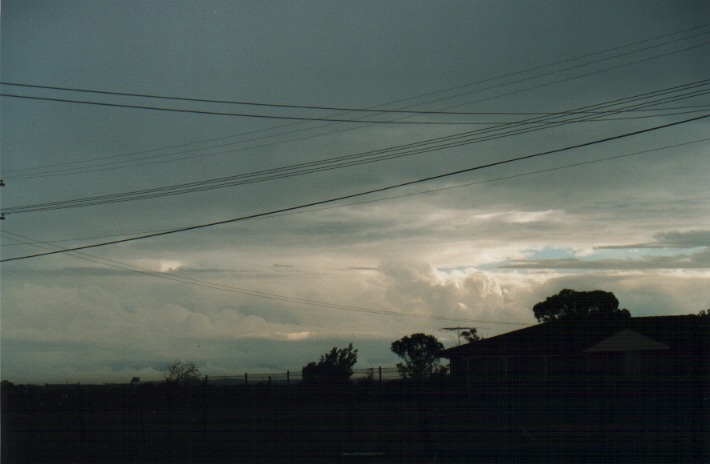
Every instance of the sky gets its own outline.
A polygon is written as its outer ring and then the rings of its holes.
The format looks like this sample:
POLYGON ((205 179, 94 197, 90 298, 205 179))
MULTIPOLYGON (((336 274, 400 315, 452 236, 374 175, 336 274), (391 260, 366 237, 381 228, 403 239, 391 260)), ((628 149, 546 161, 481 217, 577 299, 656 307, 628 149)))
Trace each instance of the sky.
POLYGON ((0 377, 16 383, 96 383, 162 379, 167 361, 193 359, 207 376, 296 371, 332 348, 351 344, 359 350, 357 368, 395 365, 391 342, 417 332, 435 335, 447 348, 458 343, 453 327, 475 327, 486 338, 534 324, 533 305, 564 289, 612 291, 633 316, 692 314, 710 307, 710 26, 709 2, 561 1, 343 2, 317 1, 3 1, 0 7, 0 108, 1 248, 0 377))

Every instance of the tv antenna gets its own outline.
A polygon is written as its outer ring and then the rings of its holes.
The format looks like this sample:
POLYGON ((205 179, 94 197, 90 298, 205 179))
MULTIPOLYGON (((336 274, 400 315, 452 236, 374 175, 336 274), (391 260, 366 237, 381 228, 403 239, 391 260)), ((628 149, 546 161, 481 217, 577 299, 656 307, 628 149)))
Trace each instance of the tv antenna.
POLYGON ((479 328, 471 327, 464 327, 459 326, 455 327, 445 327, 440 330, 455 331, 457 332, 457 346, 460 346, 460 342, 461 332, 463 330, 472 330, 485 329, 489 329, 486 327, 479 328))

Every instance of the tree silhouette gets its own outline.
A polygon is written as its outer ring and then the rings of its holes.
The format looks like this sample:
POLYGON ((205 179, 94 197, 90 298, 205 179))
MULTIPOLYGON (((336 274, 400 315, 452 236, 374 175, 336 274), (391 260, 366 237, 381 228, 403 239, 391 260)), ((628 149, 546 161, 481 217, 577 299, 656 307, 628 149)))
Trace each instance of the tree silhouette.
POLYGON ((437 369, 440 354, 444 347, 434 336, 421 333, 415 333, 410 336, 406 336, 401 339, 396 341, 391 344, 391 351, 398 355, 403 359, 404 363, 398 363, 397 368, 404 379, 421 380, 429 378, 437 369))
POLYGON ((631 313, 626 309, 619 309, 619 302, 613 293, 600 290, 588 291, 577 291, 569 289, 564 289, 555 295, 548 297, 545 301, 535 304, 533 311, 538 322, 546 322, 558 320, 585 319, 600 319, 629 318, 631 313))
POLYGON ((476 328, 472 327, 467 330, 461 332, 461 336, 463 336, 469 344, 470 343, 481 340, 484 338, 480 336, 479 336, 476 328))
POLYGON ((358 350, 353 348, 351 342, 348 347, 339 349, 335 347, 329 352, 321 356, 318 363, 312 362, 302 368, 302 374, 304 382, 309 383, 321 382, 330 383, 346 383, 353 374, 353 367, 357 361, 357 354, 358 350))
POLYGON ((174 383, 196 381, 200 381, 200 376, 199 369, 194 361, 184 361, 177 359, 166 364, 166 383, 174 383))

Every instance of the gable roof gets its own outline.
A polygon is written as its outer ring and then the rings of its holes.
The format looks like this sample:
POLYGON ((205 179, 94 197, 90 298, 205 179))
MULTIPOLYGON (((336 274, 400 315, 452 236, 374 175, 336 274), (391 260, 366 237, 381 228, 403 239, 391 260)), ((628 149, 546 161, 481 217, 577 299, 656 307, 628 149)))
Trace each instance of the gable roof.
POLYGON ((669 346, 633 331, 628 329, 623 329, 593 346, 585 350, 586 353, 599 352, 622 352, 635 351, 668 350, 669 346))
MULTIPOLYGON (((710 320, 692 314, 683 316, 661 316, 606 320, 599 321, 579 320, 555 321, 539 324, 479 341, 442 351, 442 357, 453 358, 464 356, 489 356, 582 355, 585 351, 624 330, 632 331, 640 336, 669 347, 671 350, 683 352, 699 352, 710 353, 710 320)), ((625 334, 626 342, 633 341, 625 334)), ((617 339, 614 343, 621 341, 617 339)))

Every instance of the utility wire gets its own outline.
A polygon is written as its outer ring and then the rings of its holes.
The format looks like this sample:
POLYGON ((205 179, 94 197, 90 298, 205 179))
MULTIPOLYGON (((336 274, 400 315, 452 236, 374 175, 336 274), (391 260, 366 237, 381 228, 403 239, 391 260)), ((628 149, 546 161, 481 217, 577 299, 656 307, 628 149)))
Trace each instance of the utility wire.
MULTIPOLYGON (((515 112, 511 111, 505 112, 501 111, 497 112, 490 111, 466 112, 404 109, 384 109, 341 107, 315 106, 284 104, 275 104, 237 101, 201 99, 194 98, 135 93, 85 89, 56 86, 30 84, 13 82, 0 82, 0 85, 47 90, 56 90, 69 92, 128 97, 135 97, 164 100, 239 105, 295 109, 324 110, 346 113, 400 114, 414 115, 481 116, 523 116, 561 114, 553 112, 515 112)), ((340 120, 325 119, 329 122, 344 122, 340 120)), ((500 121, 493 122, 480 122, 480 124, 494 124, 500 121)), ((277 115, 267 115, 277 119, 281 117, 277 115)), ((250 118, 252 114, 246 114, 250 118)), ((359 118, 357 122, 363 122, 359 118)))
MULTIPOLYGON (((99 95, 130 97, 175 101, 246 106, 286 109, 297 109, 322 110, 355 113, 361 112, 382 114, 395 113, 436 115, 493 115, 508 114, 521 115, 540 114, 538 113, 476 112, 459 112, 424 110, 398 109, 378 109, 347 107, 317 106, 271 103, 217 99, 210 99, 160 95, 144 93, 111 91, 69 87, 33 84, 4 81, 0 81, 1 85, 48 90, 54 90, 77 93, 85 93, 99 95)), ((709 34, 709 32, 702 32, 690 36, 632 51, 609 58, 603 60, 612 59, 642 52, 650 49, 668 45, 676 42, 683 41, 709 34)), ((704 28, 708 25, 690 29, 704 28)), ((574 68, 565 68, 564 71, 574 68)))
POLYGON ((0 262, 16 261, 50 255, 82 250, 135 241, 174 234, 231 223, 239 222, 312 207, 386 191, 475 171, 535 158, 547 156, 553 154, 621 139, 710 118, 710 113, 685 120, 648 128, 561 148, 513 158, 454 171, 402 183, 361 192, 280 209, 220 221, 174 229, 166 231, 129 238, 70 248, 54 251, 4 259, 0 260, 0 262))
MULTIPOLYGON (((5 179, 31 179, 110 171, 120 169, 153 165, 242 152, 250 150, 283 144, 288 142, 304 140, 328 134, 320 134, 315 136, 294 138, 280 141, 274 141, 272 136, 266 136, 239 142, 233 142, 201 148, 154 155, 136 159, 109 161, 91 166, 59 169, 50 169, 55 166, 64 166, 111 159, 112 157, 52 164, 41 166, 43 167, 11 169, 6 171, 2 174, 5 179), (241 148, 218 151, 207 151, 230 147, 238 143, 244 143, 259 140, 272 140, 270 142, 241 148), (8 172, 39 171, 35 173, 6 175, 8 172)), ((601 122, 625 120, 638 120, 677 116, 704 112, 710 109, 710 105, 685 105, 687 106, 658 109, 646 109, 624 110, 623 113, 630 112, 654 112, 654 114, 641 115, 624 117, 605 117, 620 113, 615 111, 578 113, 565 112, 561 113, 549 113, 549 115, 596 114, 601 115, 595 118, 576 121, 572 120, 569 122, 601 122)), ((144 153, 162 150, 156 149, 139 152, 144 153)), ((194 142, 185 145, 192 145, 200 142, 194 142)), ((174 146, 165 149, 178 148, 174 146)), ((130 155, 139 154, 135 152, 130 155)))
MULTIPOLYGON (((73 171, 46 172, 38 175, 12 176, 29 178, 34 177, 45 177, 51 175, 63 175, 90 172, 95 172, 126 167, 130 166, 121 166, 102 169, 90 168, 79 171, 73 171)), ((132 163, 132 166, 142 166, 170 161, 174 161, 206 156, 213 156, 228 153, 232 153, 235 151, 230 150, 220 152, 188 156, 170 160, 146 162, 127 161, 132 163)), ((603 117, 604 114, 609 115, 622 113, 618 110, 601 113, 603 112, 596 111, 603 116, 595 117, 591 117, 574 120, 569 119, 567 122, 594 122, 614 120, 620 118, 613 118, 603 117)), ((502 123, 497 126, 478 130, 489 132, 492 130, 504 129, 512 125, 521 124, 525 123, 529 124, 536 119, 529 119, 510 123, 502 123)), ((301 137, 284 141, 277 141, 249 147, 240 150, 259 148, 276 145, 296 140, 304 140, 308 138, 317 137, 321 135, 314 135, 307 137, 301 137)), ((624 111, 648 111, 648 108, 638 106, 624 111)), ((550 116, 558 115, 563 116, 569 114, 577 114, 572 111, 551 113, 550 116)), ((169 156, 174 157, 175 154, 188 153, 192 151, 186 151, 173 154, 164 155, 158 155, 155 157, 164 157, 169 156)), ((97 166, 104 166, 115 164, 125 163, 125 161, 117 161, 97 166)), ((456 134, 453 136, 471 134, 476 132, 467 132, 460 134, 456 134)), ((695 95, 687 95, 682 98, 688 98, 691 96, 699 96, 703 93, 699 93, 695 95)), ((677 99, 672 99, 664 101, 667 103, 679 100, 677 99)), ((215 147, 208 147, 207 149, 219 148, 220 146, 215 147)), ((641 119, 647 117, 637 117, 634 119, 641 119)), ((588 111, 593 116, 595 112, 588 111)), ((272 137, 259 137, 263 139, 272 137)), ((663 102, 657 102, 654 106, 663 102)), ((580 110, 578 114, 584 114, 580 110)), ((228 146, 232 144, 221 145, 228 146)), ((523 133, 530 131, 518 132, 523 133)))
MULTIPOLYGON (((392 159, 491 140, 541 129, 581 121, 577 118, 558 121, 543 117, 521 121, 522 128, 502 134, 496 134, 472 139, 467 137, 471 134, 480 134, 491 131, 476 131, 433 139, 372 151, 312 162, 207 180, 143 190, 31 205, 4 208, 2 212, 6 214, 14 214, 70 208, 137 200, 203 191, 308 174, 392 159), (530 125, 535 125, 531 130, 530 125)), ((710 84, 709 80, 705 80, 617 100, 587 107, 595 109, 612 107, 617 104, 635 102, 649 96, 665 96, 663 99, 637 103, 630 108, 648 107, 683 97, 695 96, 708 90, 693 90, 710 84), (690 93, 667 96, 674 91, 690 90, 690 93)), ((625 110, 618 108, 607 112, 620 112, 625 110)))
MULTIPOLYGON (((450 88, 432 92, 416 97, 411 97, 404 99, 388 103, 388 104, 392 104, 406 101, 410 101, 416 99, 428 96, 447 92, 453 90, 469 87, 474 85, 496 80, 500 80, 505 78, 527 73, 541 69, 546 68, 552 67, 567 63, 576 61, 590 57, 596 56, 613 51, 622 49, 627 48, 656 40, 673 36, 692 31, 707 28, 710 24, 705 24, 699 26, 676 32, 643 40, 629 44, 624 45, 577 57, 565 60, 550 64, 537 66, 538 67, 530 68, 525 70, 512 73, 505 75, 495 77, 460 86, 450 88)), ((659 45, 666 45, 670 43, 676 42, 680 40, 685 40, 699 36, 707 34, 708 33, 701 33, 689 37, 683 38, 669 42, 663 43, 659 45)), ((123 155, 117 155, 117 157, 137 155, 138 154, 149 152, 155 150, 147 150, 147 151, 131 153, 123 155)), ((197 142, 193 143, 198 143, 207 142, 215 140, 223 140, 229 138, 233 138, 236 136, 231 136, 227 137, 224 137, 207 141, 197 142)), ((635 51, 630 53, 635 53, 659 46, 658 44, 653 46, 644 48, 644 49, 635 51)), ((314 129, 312 128, 308 128, 304 129, 300 129, 290 132, 299 132, 314 129)), ((527 78, 500 85, 507 85, 524 80, 531 79, 527 78)), ((273 128, 263 129, 268 131, 282 127, 287 127, 285 126, 271 127, 273 128)), ((455 96, 451 97, 447 97, 441 98, 433 101, 438 101, 456 97, 455 96)), ((295 140, 293 139, 282 142, 278 142, 267 144, 272 145, 278 143, 284 143, 295 140)), ((558 72, 562 72, 560 71, 554 71, 541 75, 544 76, 558 72)), ((61 163, 59 164, 71 164, 80 163, 84 161, 77 161, 79 162, 61 163)), ((483 90, 487 90, 494 87, 489 87, 485 89, 479 89, 474 92, 478 92, 483 90)), ((65 175, 72 173, 70 172, 66 173, 58 173, 53 175, 65 175)), ((46 173, 37 177, 43 177, 48 175, 52 175, 51 173, 46 173)), ((582 66, 586 66, 590 64, 594 64, 594 62, 581 65, 582 66)), ((166 147, 160 150, 172 148, 176 148, 175 147, 166 147)), ((19 171, 31 169, 37 169, 35 168, 26 168, 19 171)), ((211 156, 216 154, 210 154, 208 155, 199 155, 202 156, 211 156)), ((183 144, 178 146, 183 146, 190 145, 192 144, 183 144)), ((502 95, 491 97, 492 98, 497 98, 502 95)), ((181 158, 184 159, 191 159, 191 157, 181 158)), ((79 171, 82 172, 95 172, 93 171, 79 171)), ((222 152, 218 154, 230 153, 228 152, 222 152)), ((573 68, 567 68, 562 71, 568 70, 573 68)), ((170 155, 160 155, 159 156, 163 157, 170 155)), ((534 76, 532 78, 542 77, 540 76, 534 76)), ((250 150, 257 147, 249 147, 250 150)), ((12 170, 13 173, 18 170, 12 170)), ((9 177, 5 174, 2 174, 6 177, 9 177)), ((381 106, 388 105, 386 104, 380 105, 381 106)), ((411 106, 403 108, 411 108, 411 106)), ((333 124, 337 124, 335 123, 331 123, 327 125, 333 124)), ((605 61, 610 58, 605 58, 605 61)), ((604 60, 600 60, 596 62, 599 62, 604 60)), ((466 104, 472 103, 471 101, 466 104)), ((293 123, 289 125, 297 124, 293 123)), ((254 134, 254 131, 250 132, 254 134)), ((105 159, 104 157, 99 159, 105 159)), ((21 177, 19 176, 13 176, 16 177, 21 177)), ((470 94, 471 92, 466 93, 470 94)), ((314 137, 312 136, 307 138, 314 137)), ((615 56, 614 58, 619 56, 615 56)), ((431 101, 427 103, 431 103, 431 101)), ((369 108, 366 110, 370 110, 369 108)))
MULTIPOLYGON (((375 158, 361 159, 335 165, 317 166, 320 162, 313 163, 309 166, 302 166, 297 170, 290 170, 286 172, 280 172, 282 168, 264 171, 255 174, 240 175, 212 180, 159 188, 136 192, 130 192, 123 194, 114 194, 88 198, 5 209, 3 214, 16 214, 26 212, 35 212, 88 206, 138 200, 204 191, 253 183, 285 178, 370 163, 423 153, 428 153, 435 150, 465 145, 473 142, 466 141, 450 143, 444 146, 420 149, 403 153, 389 154, 375 158)), ((494 139, 489 136, 488 140, 494 139)))
MULTIPOLYGON (((345 204, 326 206, 322 207, 276 214, 260 218, 266 219, 292 215, 310 213, 334 209, 381 202, 457 189, 519 178, 599 163, 636 156, 648 154, 703 142, 710 141, 710 138, 703 138, 685 142, 644 150, 621 154, 553 167, 482 180, 441 187, 367 200, 362 200, 345 204)), ((116 237, 123 237, 164 232, 165 230, 158 231, 148 231, 77 238, 54 240, 50 242, 40 242, 53 246, 57 243, 101 239, 116 237)), ((20 244, 1 244, 0 247, 17 246, 24 245, 20 244)))
MULTIPOLYGON (((135 109, 165 112, 184 113, 214 116, 240 117, 249 118, 306 121, 345 123, 354 123, 361 124, 363 121, 359 119, 342 119, 322 117, 291 116, 283 115, 269 115, 215 111, 191 109, 172 108, 142 105, 136 105, 124 103, 114 103, 95 101, 79 100, 64 98, 45 97, 11 94, 2 92, 0 97, 4 97, 29 100, 65 103, 106 107, 135 109)), ((411 125, 481 125, 502 124, 498 122, 445 121, 415 121, 393 120, 376 120, 368 119, 368 124, 388 124, 411 125)))

